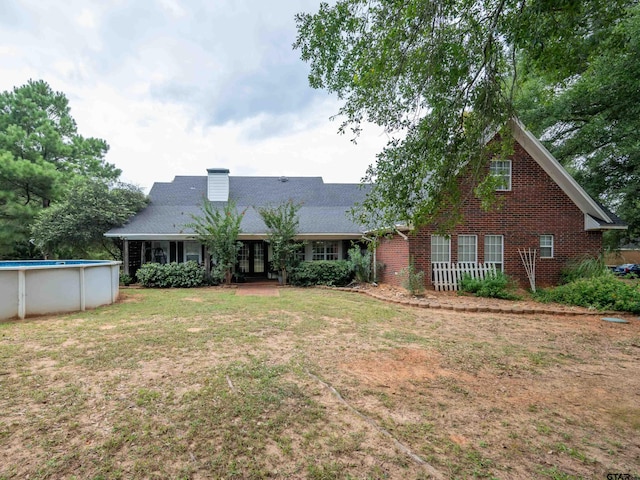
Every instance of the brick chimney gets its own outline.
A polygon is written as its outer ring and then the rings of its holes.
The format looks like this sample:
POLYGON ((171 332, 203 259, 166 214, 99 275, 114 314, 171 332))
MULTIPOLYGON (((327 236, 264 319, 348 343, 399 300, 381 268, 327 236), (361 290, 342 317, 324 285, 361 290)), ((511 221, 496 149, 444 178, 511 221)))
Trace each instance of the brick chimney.
POLYGON ((220 201, 227 202, 229 197, 229 170, 222 168, 207 168, 208 175, 207 184, 207 198, 211 201, 220 201))

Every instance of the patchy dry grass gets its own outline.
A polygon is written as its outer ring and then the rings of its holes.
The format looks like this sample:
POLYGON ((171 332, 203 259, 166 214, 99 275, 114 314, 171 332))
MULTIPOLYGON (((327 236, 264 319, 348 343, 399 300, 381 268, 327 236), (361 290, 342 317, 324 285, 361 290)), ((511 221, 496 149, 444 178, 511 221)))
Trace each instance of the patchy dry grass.
POLYGON ((398 307, 361 296, 323 290, 282 289, 279 297, 239 297, 225 289, 167 290, 130 290, 117 305, 77 314, 0 323, 0 478, 314 478, 429 478, 429 470, 406 455, 379 429, 384 429, 446 478, 605 478, 607 473, 640 473, 640 320, 624 325, 605 323, 597 317, 561 317, 447 312, 398 307), (310 373, 335 388, 358 416, 310 373))

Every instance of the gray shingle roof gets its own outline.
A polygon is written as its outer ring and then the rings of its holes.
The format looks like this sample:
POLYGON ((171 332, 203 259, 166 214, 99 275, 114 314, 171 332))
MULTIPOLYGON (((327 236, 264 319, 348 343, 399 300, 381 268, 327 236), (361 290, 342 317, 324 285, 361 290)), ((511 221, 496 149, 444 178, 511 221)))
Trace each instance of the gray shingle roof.
MULTIPOLYGON (((346 212, 355 204, 363 200, 366 193, 366 187, 362 188, 359 184, 325 184, 321 177, 287 177, 285 182, 281 177, 237 177, 229 176, 229 196, 236 204, 239 211, 246 210, 241 226, 243 234, 265 234, 267 230, 255 207, 276 206, 289 200, 302 205, 299 211, 299 234, 359 234, 364 229, 352 222, 346 212)), ((191 216, 201 214, 200 206, 207 193, 207 176, 176 176, 172 182, 156 182, 149 193, 150 201, 148 206, 122 227, 109 230, 108 235, 175 234, 192 232, 184 226, 193 220, 191 216)), ((223 202, 212 202, 214 206, 223 207, 223 202)))
POLYGON ((623 229, 627 229, 627 224, 607 207, 603 204, 597 200, 594 200, 598 205, 612 221, 612 223, 609 223, 603 220, 590 215, 590 217, 602 227, 608 229, 618 227, 623 229))

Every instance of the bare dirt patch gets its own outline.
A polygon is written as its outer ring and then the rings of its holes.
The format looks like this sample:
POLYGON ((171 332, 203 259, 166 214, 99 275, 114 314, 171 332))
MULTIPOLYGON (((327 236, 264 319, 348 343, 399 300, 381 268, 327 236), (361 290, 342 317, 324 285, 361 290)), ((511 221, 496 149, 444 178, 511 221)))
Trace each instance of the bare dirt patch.
POLYGON ((144 295, 140 293, 134 293, 133 291, 124 289, 120 289, 120 295, 117 303, 136 303, 141 301, 144 299, 144 295))
POLYGON ((203 299, 200 297, 186 297, 182 300, 194 302, 201 303, 203 302, 203 299))
POLYGON ((241 284, 236 290, 236 295, 241 296, 265 296, 267 297, 272 296, 276 297, 280 295, 279 289, 274 285, 255 285, 247 284, 243 285, 241 284))
POLYGON ((380 354, 368 354, 364 357, 347 363, 341 363, 340 367, 343 372, 349 372, 357 377, 365 386, 382 387, 394 392, 400 391, 400 387, 411 388, 411 382, 416 381, 420 382, 433 379, 444 374, 450 375, 450 373, 443 370, 440 365, 439 359, 440 355, 436 352, 416 349, 403 348, 380 354))

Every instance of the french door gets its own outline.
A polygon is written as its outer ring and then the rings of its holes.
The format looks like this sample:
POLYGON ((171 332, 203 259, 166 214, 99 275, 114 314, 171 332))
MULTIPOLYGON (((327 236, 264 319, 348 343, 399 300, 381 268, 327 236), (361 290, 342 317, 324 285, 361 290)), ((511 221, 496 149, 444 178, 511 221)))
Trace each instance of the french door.
POLYGON ((238 262, 237 271, 247 276, 262 277, 267 275, 267 263, 265 243, 262 241, 244 241, 238 255, 238 262))

